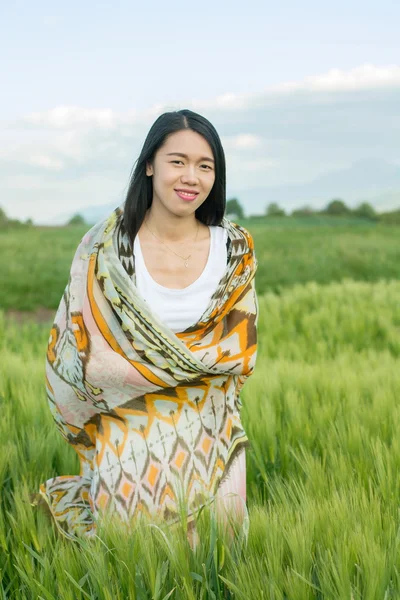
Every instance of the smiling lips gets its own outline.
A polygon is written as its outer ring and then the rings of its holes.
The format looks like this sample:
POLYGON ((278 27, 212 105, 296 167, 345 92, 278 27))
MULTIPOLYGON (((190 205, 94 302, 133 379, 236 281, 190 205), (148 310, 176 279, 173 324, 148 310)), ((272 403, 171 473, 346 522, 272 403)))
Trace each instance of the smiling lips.
POLYGON ((184 190, 178 189, 180 190, 175 189, 175 191, 180 198, 184 200, 189 201, 193 200, 198 196, 198 192, 194 192, 189 190, 184 190))

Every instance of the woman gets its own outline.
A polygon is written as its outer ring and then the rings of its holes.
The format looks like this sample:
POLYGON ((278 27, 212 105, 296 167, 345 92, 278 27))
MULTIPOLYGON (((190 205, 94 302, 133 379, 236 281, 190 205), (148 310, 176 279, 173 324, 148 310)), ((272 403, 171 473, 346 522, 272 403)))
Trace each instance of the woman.
POLYGON ((57 476, 40 484, 40 493, 60 531, 69 538, 94 535, 100 514, 110 510, 129 522, 141 514, 160 517, 172 523, 179 521, 182 497, 186 505, 188 522, 192 524, 200 507, 213 498, 220 514, 228 509, 238 515, 245 505, 245 447, 249 444, 240 420, 240 389, 255 367, 258 308, 254 279, 257 264, 250 232, 225 218, 225 157, 218 133, 207 119, 187 109, 161 115, 151 127, 138 160, 124 204, 85 234, 73 259, 70 276, 51 331, 46 362, 46 383, 49 405, 60 433, 78 453, 81 467, 79 476, 57 476))

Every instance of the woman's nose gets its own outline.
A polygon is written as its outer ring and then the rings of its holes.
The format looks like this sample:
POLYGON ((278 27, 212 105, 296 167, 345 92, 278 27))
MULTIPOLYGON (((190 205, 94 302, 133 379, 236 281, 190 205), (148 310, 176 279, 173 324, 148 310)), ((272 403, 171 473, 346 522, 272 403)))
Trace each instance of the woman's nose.
POLYGON ((185 170, 181 177, 182 181, 192 185, 198 182, 198 176, 197 176, 195 171, 195 167, 192 167, 188 166, 185 170))

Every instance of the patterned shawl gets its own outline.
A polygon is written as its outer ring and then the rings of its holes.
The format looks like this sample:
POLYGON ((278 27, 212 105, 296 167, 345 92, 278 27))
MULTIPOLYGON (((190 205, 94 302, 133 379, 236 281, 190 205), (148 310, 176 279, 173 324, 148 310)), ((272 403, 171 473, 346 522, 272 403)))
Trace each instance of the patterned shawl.
POLYGON ((189 522, 206 500, 214 496, 230 465, 240 449, 250 444, 240 421, 241 402, 239 392, 248 376, 253 372, 256 360, 258 307, 254 278, 257 266, 252 236, 247 230, 224 217, 221 225, 228 233, 228 260, 226 270, 199 321, 182 332, 173 333, 151 309, 136 287, 134 253, 123 223, 123 204, 103 221, 95 225, 81 240, 72 263, 69 280, 60 303, 50 334, 46 364, 46 389, 50 409, 59 432, 78 454, 80 461, 80 475, 56 476, 41 484, 39 494, 45 500, 58 528, 66 537, 75 539, 77 535, 93 536, 96 531, 96 521, 102 510, 110 509, 129 521, 139 514, 158 515, 172 523, 179 520, 178 484, 185 494, 189 522))

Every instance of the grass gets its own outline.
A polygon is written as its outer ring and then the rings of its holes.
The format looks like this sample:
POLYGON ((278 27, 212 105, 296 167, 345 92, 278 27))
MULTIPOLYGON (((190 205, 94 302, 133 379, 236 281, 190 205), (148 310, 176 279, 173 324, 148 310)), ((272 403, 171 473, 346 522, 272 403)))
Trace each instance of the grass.
MULTIPOLYGON (((256 280, 257 292, 261 295, 269 290, 278 293, 295 283, 306 283, 312 281, 322 284, 349 278, 359 281, 376 281, 400 277, 400 259, 399 228, 354 219, 321 217, 317 223, 309 219, 279 218, 242 221, 254 236, 256 252, 260 266, 256 280)), ((88 227, 54 228, 34 228, 0 232, 0 253, 4 258, 0 275, 0 308, 24 311, 31 311, 43 307, 56 310, 67 281, 71 262, 77 246, 88 227)))
MULTIPOLYGON (((205 510, 199 527, 201 543, 196 554, 189 549, 183 527, 172 533, 164 524, 153 528, 141 523, 130 536, 113 523, 105 523, 100 538, 76 545, 58 536, 40 512, 29 507, 29 492, 36 492, 40 482, 54 475, 80 473, 75 452, 63 441, 53 425, 44 392, 44 355, 50 324, 28 323, 19 327, 0 313, 0 444, 0 482, 2 493, 0 516, 0 599, 30 599, 35 598, 69 600, 84 599, 193 600, 197 599, 288 600, 391 600, 400 598, 400 552, 399 519, 400 489, 400 408, 398 400, 400 387, 400 281, 384 276, 395 271, 396 239, 373 228, 350 232, 338 228, 331 240, 310 229, 304 238, 300 231, 281 232, 281 247, 272 229, 256 232, 261 275, 267 283, 273 279, 268 266, 273 264, 277 281, 284 254, 297 242, 300 253, 315 247, 309 240, 318 240, 320 250, 331 252, 327 268, 333 280, 323 284, 313 281, 296 283, 292 273, 291 285, 277 291, 268 288, 260 295, 259 350, 255 373, 242 390, 242 419, 252 446, 247 453, 247 483, 250 526, 247 544, 239 533, 234 544, 229 542, 205 510), (333 257, 347 259, 357 246, 360 258, 369 234, 371 266, 365 281, 355 281, 336 271, 340 281, 336 281, 333 257), (385 273, 378 271, 382 255, 388 257, 385 273), (276 244, 275 255, 264 261, 276 244)), ((317 274, 318 254, 303 268, 317 274)), ((55 260, 60 266, 70 262, 60 252, 55 260)), ((74 246, 65 236, 65 253, 74 246)))

